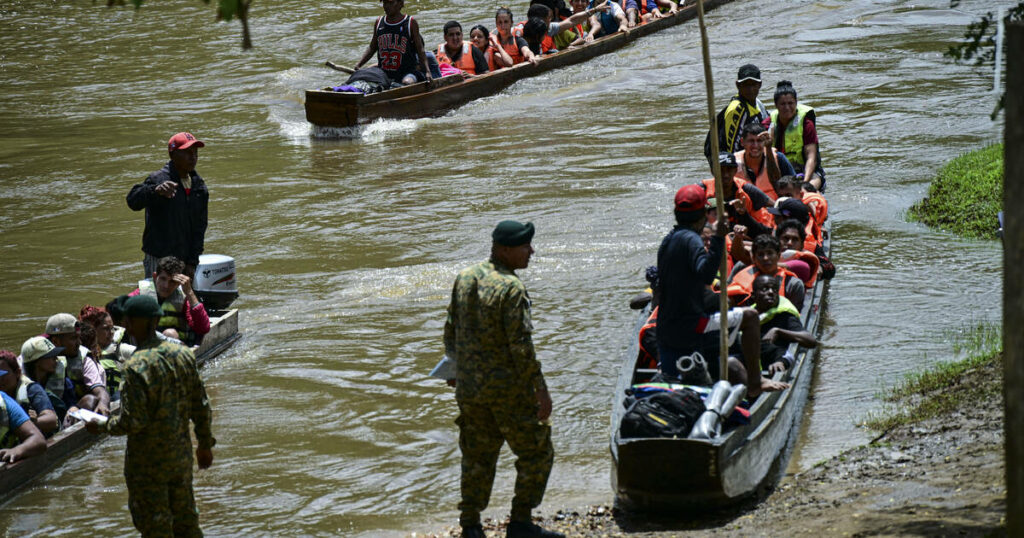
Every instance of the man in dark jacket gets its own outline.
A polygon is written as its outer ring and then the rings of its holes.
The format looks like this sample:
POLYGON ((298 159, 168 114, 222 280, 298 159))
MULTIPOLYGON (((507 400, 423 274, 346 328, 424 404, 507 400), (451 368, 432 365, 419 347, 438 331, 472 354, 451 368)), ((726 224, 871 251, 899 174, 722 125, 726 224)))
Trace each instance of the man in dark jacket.
POLYGON ((188 132, 175 134, 168 142, 170 161, 160 170, 151 174, 144 182, 133 186, 126 198, 128 206, 135 211, 146 209, 142 249, 145 255, 143 260, 145 277, 149 277, 156 271, 157 261, 165 256, 175 256, 186 263, 185 274, 192 278, 204 246, 204 238, 207 227, 208 205, 209 194, 204 181, 195 170, 198 157, 198 148, 205 147, 204 143, 188 132))
MULTIPOLYGON (((724 219, 719 219, 707 251, 699 232, 706 222, 705 193, 701 185, 687 185, 678 190, 675 199, 675 215, 677 224, 663 241, 657 254, 660 296, 656 332, 660 369, 665 376, 676 379, 679 375, 676 363, 680 358, 698 352, 705 356, 712 379, 720 377, 717 359, 720 322, 720 313, 707 314, 704 307, 705 291, 717 275, 728 227, 724 219)), ((751 308, 733 308, 728 311, 729 342, 733 343, 737 331, 742 332, 741 345, 747 364, 742 363, 734 357, 729 357, 729 380, 733 383, 747 384, 747 395, 755 397, 764 391, 780 390, 789 386, 760 376, 760 334, 758 312, 751 308)))

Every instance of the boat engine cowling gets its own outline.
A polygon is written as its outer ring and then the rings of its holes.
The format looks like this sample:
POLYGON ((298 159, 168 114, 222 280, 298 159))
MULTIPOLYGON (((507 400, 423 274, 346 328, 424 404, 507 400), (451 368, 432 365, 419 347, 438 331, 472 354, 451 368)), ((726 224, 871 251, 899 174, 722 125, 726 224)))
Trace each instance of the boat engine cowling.
POLYGON ((199 263, 194 274, 193 290, 208 310, 226 310, 238 296, 234 258, 225 255, 215 254, 202 254, 199 259, 199 263))

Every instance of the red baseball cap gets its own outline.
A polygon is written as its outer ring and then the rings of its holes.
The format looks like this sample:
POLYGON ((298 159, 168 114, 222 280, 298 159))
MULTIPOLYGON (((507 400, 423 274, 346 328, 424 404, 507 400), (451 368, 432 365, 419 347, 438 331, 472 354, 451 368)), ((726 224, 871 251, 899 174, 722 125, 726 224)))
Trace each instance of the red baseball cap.
POLYGON ((171 137, 168 143, 168 150, 171 151, 178 149, 186 149, 194 145, 200 148, 205 147, 205 143, 197 139, 190 133, 186 132, 180 132, 171 137))
POLYGON ((691 184, 682 187, 677 192, 675 196, 675 210, 683 212, 700 211, 704 211, 706 204, 706 191, 701 185, 695 184, 691 184))

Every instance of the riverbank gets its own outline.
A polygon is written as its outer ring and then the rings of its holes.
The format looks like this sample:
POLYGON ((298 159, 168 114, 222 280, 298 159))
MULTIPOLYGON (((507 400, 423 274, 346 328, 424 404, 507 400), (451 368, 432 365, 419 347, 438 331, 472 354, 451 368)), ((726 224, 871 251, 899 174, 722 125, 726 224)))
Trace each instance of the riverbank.
POLYGON ((997 143, 960 155, 946 164, 940 169, 929 188, 927 197, 912 206, 908 212, 908 218, 967 238, 995 239, 998 226, 997 215, 1002 209, 1004 167, 1003 162, 1003 144, 997 143))
MULTIPOLYGON (((888 535, 957 536, 1005 536, 1005 494, 1003 450, 1002 352, 989 350, 956 363, 942 364, 925 374, 914 377, 892 391, 890 401, 901 409, 871 418, 871 423, 887 428, 870 444, 845 452, 806 471, 787 478, 763 502, 743 508, 739 513, 720 514, 698 521, 677 521, 630 517, 609 506, 589 506, 563 510, 543 517, 539 524, 571 536, 588 537, 713 535, 718 536, 776 536, 783 532, 790 536, 863 536, 888 535)), ((504 522, 489 521, 485 530, 493 536, 504 535, 504 522)), ((457 527, 439 533, 416 536, 449 537, 460 536, 457 527)))

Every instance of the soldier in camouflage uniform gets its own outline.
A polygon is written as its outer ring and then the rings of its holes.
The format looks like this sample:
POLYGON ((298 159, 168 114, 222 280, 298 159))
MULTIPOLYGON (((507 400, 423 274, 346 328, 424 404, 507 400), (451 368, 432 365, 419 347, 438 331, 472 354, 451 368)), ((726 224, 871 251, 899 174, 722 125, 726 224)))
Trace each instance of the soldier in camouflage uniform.
POLYGON ((124 471, 133 523, 143 536, 202 536, 192 490, 192 445, 188 421, 193 422, 198 445, 196 456, 200 470, 212 465, 214 440, 211 433, 211 408, 191 349, 156 338, 155 332, 162 310, 153 297, 137 296, 125 302, 126 332, 142 343, 124 364, 124 380, 120 413, 101 427, 88 423, 90 431, 106 430, 112 435, 128 435, 124 471))
POLYGON ((531 510, 541 503, 553 461, 550 426, 551 400, 533 347, 529 297, 523 284, 513 271, 527 267, 532 250, 533 225, 504 220, 494 229, 491 259, 460 271, 454 285, 444 335, 446 355, 456 361, 456 397, 460 413, 456 421, 460 429, 459 444, 462 453, 460 519, 464 537, 484 537, 479 514, 488 504, 500 449, 506 441, 517 458, 517 473, 508 536, 530 536, 557 537, 562 535, 541 528, 530 521, 531 510))

